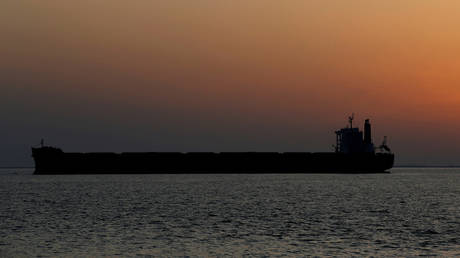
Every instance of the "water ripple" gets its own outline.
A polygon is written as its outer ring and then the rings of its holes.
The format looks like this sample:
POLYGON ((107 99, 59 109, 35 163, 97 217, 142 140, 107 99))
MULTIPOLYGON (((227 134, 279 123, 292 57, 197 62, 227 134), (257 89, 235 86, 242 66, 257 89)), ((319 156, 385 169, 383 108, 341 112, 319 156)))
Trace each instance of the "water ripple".
POLYGON ((377 175, 275 175, 147 175, 35 176, 25 173, 0 173, 0 256, 197 256, 282 256, 286 255, 339 256, 405 256, 428 255, 453 256, 460 255, 460 205, 460 170, 412 169, 395 169, 392 174, 377 175))

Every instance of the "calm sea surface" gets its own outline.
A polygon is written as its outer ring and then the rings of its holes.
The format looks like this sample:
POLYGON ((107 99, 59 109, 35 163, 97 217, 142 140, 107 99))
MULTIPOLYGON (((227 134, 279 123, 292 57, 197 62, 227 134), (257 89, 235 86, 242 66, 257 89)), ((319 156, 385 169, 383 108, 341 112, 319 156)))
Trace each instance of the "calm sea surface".
POLYGON ((408 256, 427 255, 460 256, 460 168, 440 169, 394 168, 391 174, 351 175, 329 174, 201 175, 108 175, 34 176, 31 169, 0 169, 0 257, 25 256, 240 256, 246 255, 263 256, 324 256, 328 255, 345 256, 408 256))

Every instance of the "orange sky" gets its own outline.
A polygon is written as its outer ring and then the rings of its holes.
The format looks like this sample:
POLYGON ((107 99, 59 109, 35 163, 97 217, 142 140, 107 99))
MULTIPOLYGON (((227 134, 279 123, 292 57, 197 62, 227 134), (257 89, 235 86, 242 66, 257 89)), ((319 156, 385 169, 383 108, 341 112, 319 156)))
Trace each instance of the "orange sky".
POLYGON ((8 152, 7 148, 16 148, 18 154, 0 162, 22 162, 21 147, 46 136, 54 144, 67 148, 109 150, 115 146, 123 150, 161 148, 175 150, 206 150, 235 149, 328 151, 334 140, 333 130, 345 124, 348 113, 355 112, 361 122, 368 116, 374 121, 377 142, 387 135, 400 163, 460 164, 460 121, 457 117, 460 110, 459 70, 460 66, 460 1, 341 1, 280 1, 274 0, 232 1, 200 0, 194 1, 164 0, 150 1, 94 0, 76 1, 40 0, 3 0, 0 4, 0 83, 3 107, 0 113, 8 125, 1 129, 9 142, 0 152, 8 152))

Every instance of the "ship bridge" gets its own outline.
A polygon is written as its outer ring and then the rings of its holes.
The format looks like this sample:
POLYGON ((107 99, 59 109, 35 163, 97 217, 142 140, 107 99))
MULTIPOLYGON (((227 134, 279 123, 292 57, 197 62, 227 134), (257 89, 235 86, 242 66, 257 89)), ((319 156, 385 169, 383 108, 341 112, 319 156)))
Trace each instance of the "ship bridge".
POLYGON ((374 153, 374 146, 372 142, 371 127, 369 119, 365 119, 364 129, 364 133, 358 128, 353 128, 353 121, 354 117, 352 115, 349 119, 350 126, 346 128, 343 128, 335 132, 336 134, 336 152, 345 153, 374 153))

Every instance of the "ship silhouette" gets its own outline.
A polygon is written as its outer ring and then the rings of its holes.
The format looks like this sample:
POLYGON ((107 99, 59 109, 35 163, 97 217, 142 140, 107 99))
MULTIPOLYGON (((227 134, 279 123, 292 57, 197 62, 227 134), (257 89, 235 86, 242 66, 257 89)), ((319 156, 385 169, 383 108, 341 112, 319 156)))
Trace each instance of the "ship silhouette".
POLYGON ((376 148, 372 141, 371 125, 369 119, 365 120, 364 133, 358 128, 353 127, 353 115, 349 119, 349 126, 336 131, 336 139, 335 152, 201 152, 138 152, 116 153, 67 153, 58 148, 43 145, 43 139, 39 148, 32 147, 32 153, 35 163, 35 174, 122 174, 201 173, 378 173, 387 172, 394 165, 394 155, 386 143, 386 136, 383 143, 376 148))

